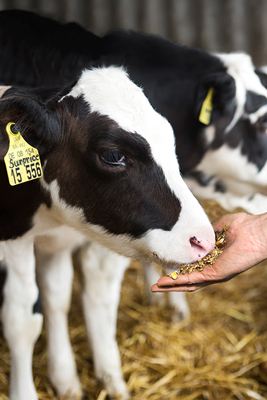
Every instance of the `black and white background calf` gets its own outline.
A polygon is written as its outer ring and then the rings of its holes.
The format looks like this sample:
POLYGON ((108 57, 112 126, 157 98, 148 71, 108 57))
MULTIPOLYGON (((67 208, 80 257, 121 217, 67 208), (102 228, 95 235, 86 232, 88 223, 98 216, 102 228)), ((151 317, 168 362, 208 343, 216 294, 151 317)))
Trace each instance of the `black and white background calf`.
POLYGON ((266 74, 255 69, 249 56, 241 54, 218 54, 227 67, 230 75, 234 78, 236 87, 235 114, 230 123, 225 114, 220 120, 212 122, 204 131, 204 137, 206 141, 206 150, 200 162, 190 171, 184 174, 186 180, 194 194, 200 199, 212 199, 217 201, 225 210, 232 211, 237 208, 241 208, 250 213, 255 214, 266 212, 267 174, 267 137, 266 133, 267 105, 266 74))

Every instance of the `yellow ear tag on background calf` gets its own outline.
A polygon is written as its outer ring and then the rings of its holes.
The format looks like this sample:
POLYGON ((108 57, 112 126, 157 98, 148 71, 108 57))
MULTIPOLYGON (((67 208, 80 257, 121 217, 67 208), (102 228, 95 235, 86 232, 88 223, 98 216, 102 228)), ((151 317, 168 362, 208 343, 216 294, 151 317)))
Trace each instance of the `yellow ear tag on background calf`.
POLYGON ((4 158, 9 182, 11 186, 13 186, 36 179, 40 178, 43 174, 41 164, 40 157, 37 149, 29 145, 24 139, 21 135, 20 132, 14 133, 11 130, 12 125, 16 125, 11 122, 7 124, 6 129, 9 139, 9 148, 7 153, 4 158))
POLYGON ((212 110, 213 109, 212 104, 213 89, 212 86, 209 90, 205 99, 203 102, 199 117, 199 121, 204 124, 207 125, 210 123, 212 110))

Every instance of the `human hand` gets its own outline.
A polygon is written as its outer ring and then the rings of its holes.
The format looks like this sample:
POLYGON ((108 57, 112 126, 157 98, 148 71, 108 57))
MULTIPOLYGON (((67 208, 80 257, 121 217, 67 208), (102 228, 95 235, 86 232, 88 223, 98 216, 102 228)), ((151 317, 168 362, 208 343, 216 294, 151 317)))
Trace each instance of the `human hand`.
POLYGON ((180 275, 174 280, 168 276, 164 276, 159 279, 157 283, 152 286, 152 292, 179 291, 194 291, 205 286, 216 283, 228 281, 237 275, 252 267, 267 258, 267 213, 259 215, 251 215, 244 213, 239 213, 235 214, 228 214, 221 217, 213 222, 214 231, 220 231, 225 224, 229 227, 226 233, 227 241, 224 251, 220 256, 214 265, 205 267, 202 272, 195 271, 190 274, 180 275))

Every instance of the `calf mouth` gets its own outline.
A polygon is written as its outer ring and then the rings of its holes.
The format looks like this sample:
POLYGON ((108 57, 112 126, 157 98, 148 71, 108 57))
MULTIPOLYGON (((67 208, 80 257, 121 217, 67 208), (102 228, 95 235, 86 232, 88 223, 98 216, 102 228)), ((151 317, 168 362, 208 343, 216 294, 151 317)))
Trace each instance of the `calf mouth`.
POLYGON ((201 272, 206 266, 212 266, 223 252, 225 248, 227 241, 226 233, 229 226, 224 226, 221 231, 215 231, 215 246, 213 250, 205 256, 194 262, 190 263, 181 264, 174 262, 168 262, 165 260, 160 258, 156 252, 152 252, 152 257, 156 259, 156 262, 161 264, 166 270, 173 270, 169 275, 174 280, 178 278, 178 275, 183 274, 191 273, 195 271, 201 272))

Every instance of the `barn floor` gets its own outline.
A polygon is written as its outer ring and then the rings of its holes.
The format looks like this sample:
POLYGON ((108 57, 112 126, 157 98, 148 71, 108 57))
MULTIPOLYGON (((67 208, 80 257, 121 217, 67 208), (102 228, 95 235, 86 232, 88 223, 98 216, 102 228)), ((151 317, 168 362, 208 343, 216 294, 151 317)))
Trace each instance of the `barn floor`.
MULTIPOLYGON (((123 370, 129 389, 133 394, 133 400, 220 400, 253 400, 267 399, 267 267, 266 262, 239 276, 227 283, 215 285, 187 295, 192 315, 189 320, 173 324, 171 320, 172 314, 168 308, 156 307, 149 307, 146 300, 141 269, 137 262, 133 262, 126 273, 122 288, 122 293, 118 317, 118 341, 122 358, 123 370)), ((82 317, 78 283, 75 279, 73 302, 70 314, 70 333, 81 379, 88 400, 107 400, 106 392, 94 377, 93 368, 88 348, 85 329, 82 317)), ((40 400, 56 400, 55 395, 47 378, 46 365, 45 331, 36 344, 33 365, 36 386, 40 400)), ((0 400, 8 400, 8 383, 9 357, 6 344, 0 331, 0 400)), ((219 207, 207 201, 204 207, 212 219, 224 212, 219 207)))

